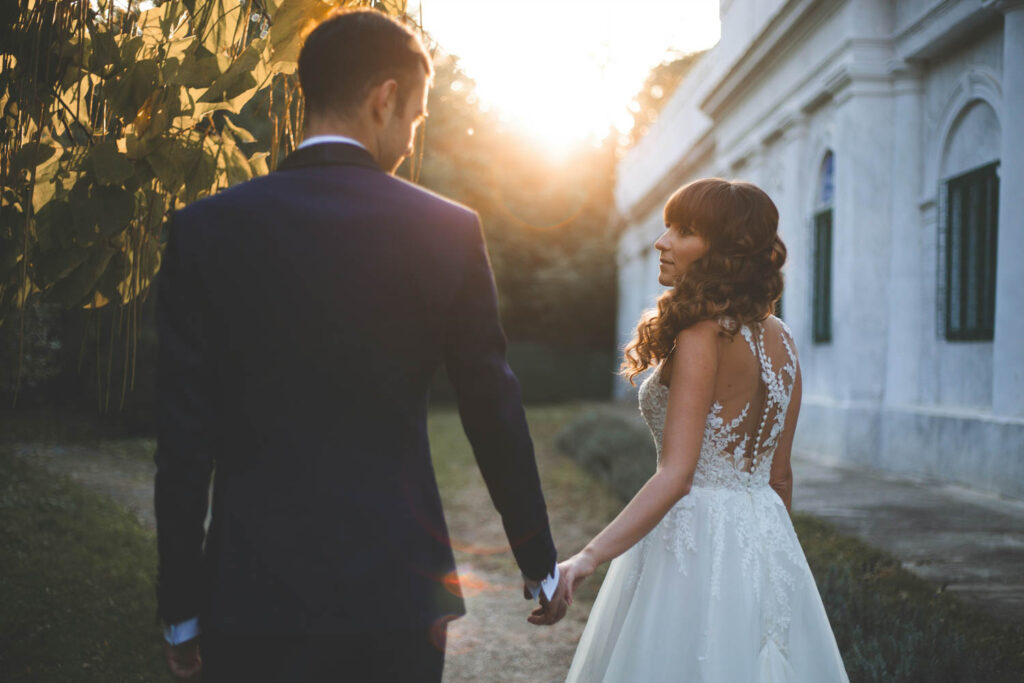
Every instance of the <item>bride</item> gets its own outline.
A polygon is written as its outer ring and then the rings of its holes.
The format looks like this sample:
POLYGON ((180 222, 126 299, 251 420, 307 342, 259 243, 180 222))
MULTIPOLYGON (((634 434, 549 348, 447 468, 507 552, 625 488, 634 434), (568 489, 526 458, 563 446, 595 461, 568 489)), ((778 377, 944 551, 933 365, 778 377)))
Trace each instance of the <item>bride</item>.
POLYGON ((827 616, 789 516, 792 487, 790 453, 800 404, 801 374, 789 327, 771 313, 781 294, 786 248, 777 234, 778 211, 769 197, 753 184, 705 178, 679 188, 664 207, 666 231, 655 244, 661 255, 659 283, 672 287, 638 326, 636 338, 628 345, 622 371, 631 381, 650 367, 654 368, 639 389, 640 409, 657 443, 658 459, 656 471, 619 515, 577 554, 559 565, 572 593, 601 564, 613 560, 580 640, 567 681, 723 681, 804 681, 817 683, 848 680, 827 616))

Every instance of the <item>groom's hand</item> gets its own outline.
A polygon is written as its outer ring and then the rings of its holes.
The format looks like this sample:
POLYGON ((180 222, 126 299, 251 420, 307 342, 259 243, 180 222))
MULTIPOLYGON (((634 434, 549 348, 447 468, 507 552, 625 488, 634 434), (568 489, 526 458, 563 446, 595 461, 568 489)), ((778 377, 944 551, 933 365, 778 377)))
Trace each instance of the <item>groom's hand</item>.
POLYGON ((568 585, 564 576, 560 574, 556 590, 549 601, 541 590, 540 595, 540 606, 533 610, 528 620, 532 625, 553 625, 562 619, 566 613, 568 605, 566 599, 568 585))
POLYGON ((199 638, 194 638, 178 645, 171 645, 165 642, 164 647, 165 656, 171 673, 178 679, 190 679, 201 671, 202 664, 199 647, 199 638))

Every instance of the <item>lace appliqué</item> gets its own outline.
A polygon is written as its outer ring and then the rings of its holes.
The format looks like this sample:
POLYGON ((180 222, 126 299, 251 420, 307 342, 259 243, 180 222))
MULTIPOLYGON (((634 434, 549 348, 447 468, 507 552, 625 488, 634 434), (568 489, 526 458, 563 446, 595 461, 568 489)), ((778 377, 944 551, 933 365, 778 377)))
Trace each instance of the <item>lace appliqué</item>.
MULTIPOLYGON (((734 538, 740 549, 742 573, 751 578, 755 599, 761 602, 763 645, 770 640, 786 655, 786 640, 792 613, 789 596, 797 584, 798 573, 808 571, 796 535, 770 519, 782 502, 768 484, 772 457, 783 429, 796 373, 796 358, 789 340, 790 330, 783 323, 782 341, 789 359, 776 373, 765 350, 763 325, 756 336, 746 324, 740 330, 752 353, 759 361, 766 394, 749 470, 744 470, 744 460, 751 437, 737 432, 752 407, 749 401, 739 415, 728 421, 721 415, 723 408, 717 401, 713 404, 706 419, 703 440, 691 491, 668 512, 655 529, 659 538, 675 557, 680 572, 687 574, 691 559, 697 550, 696 495, 705 498, 708 530, 711 538, 711 596, 720 598, 726 538, 734 538)), ((661 382, 661 365, 644 380, 639 391, 640 410, 652 433, 660 461, 669 390, 661 382)), ((627 585, 634 585, 642 569, 654 531, 644 539, 627 585)))

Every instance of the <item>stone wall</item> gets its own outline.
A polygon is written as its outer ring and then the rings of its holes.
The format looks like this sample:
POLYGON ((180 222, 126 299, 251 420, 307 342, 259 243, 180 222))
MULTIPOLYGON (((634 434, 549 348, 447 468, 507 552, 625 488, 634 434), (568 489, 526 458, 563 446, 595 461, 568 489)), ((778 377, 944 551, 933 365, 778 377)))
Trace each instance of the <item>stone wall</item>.
MULTIPOLYGON (((660 207, 675 188, 697 178, 713 175, 754 181, 771 194, 780 211, 780 231, 789 248, 783 315, 795 333, 804 379, 804 406, 795 448, 822 459, 848 461, 880 469, 961 483, 1024 499, 1024 301, 1024 192, 1024 143, 1015 148, 1007 143, 1024 135, 1024 2, 846 0, 842 2, 792 0, 773 4, 756 28, 723 19, 723 43, 706 54, 666 107, 664 117, 620 164, 616 200, 630 224, 620 243, 619 345, 631 339, 638 318, 658 297, 656 240, 663 228, 660 207), (950 177, 998 159, 1001 180, 995 340, 978 342, 947 341, 944 324, 944 183, 950 177), (814 344, 811 333, 813 219, 825 154, 834 154, 832 341, 814 344), (1005 183, 1006 174, 1020 173, 1016 191, 1005 183)), ((746 3, 736 0, 728 4, 727 16, 740 11, 746 3)), ((620 382, 615 394, 625 398, 632 390, 620 382)))

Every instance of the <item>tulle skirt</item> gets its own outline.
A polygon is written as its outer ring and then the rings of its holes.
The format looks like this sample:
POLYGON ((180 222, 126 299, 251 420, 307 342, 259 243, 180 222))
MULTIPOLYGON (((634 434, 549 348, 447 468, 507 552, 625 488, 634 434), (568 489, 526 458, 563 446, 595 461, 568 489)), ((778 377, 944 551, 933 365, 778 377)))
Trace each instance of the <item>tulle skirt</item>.
POLYGON ((695 486, 640 543, 612 562, 574 656, 567 682, 621 682, 702 681, 710 683, 798 682, 823 683, 848 680, 823 604, 786 510, 778 495, 767 486, 745 489, 705 488, 695 486))

